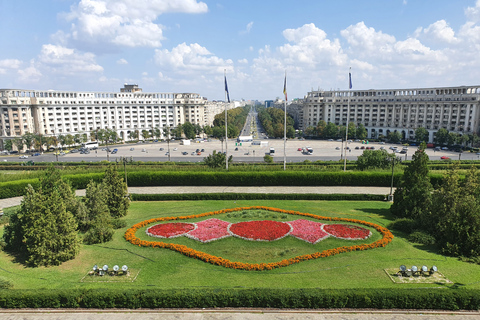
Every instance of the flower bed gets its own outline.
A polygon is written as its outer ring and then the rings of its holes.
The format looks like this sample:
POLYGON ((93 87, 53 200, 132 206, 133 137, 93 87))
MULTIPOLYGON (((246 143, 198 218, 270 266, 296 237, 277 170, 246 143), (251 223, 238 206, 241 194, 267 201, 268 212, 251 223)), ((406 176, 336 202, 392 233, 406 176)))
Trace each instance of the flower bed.
POLYGON ((235 223, 230 225, 229 230, 234 236, 244 239, 248 240, 263 241, 272 241, 277 240, 283 238, 289 234, 292 228, 289 224, 282 222, 267 220, 261 221, 251 221, 235 223))
POLYGON ((292 230, 290 235, 299 239, 314 244, 330 236, 331 235, 323 230, 324 223, 316 222, 309 220, 299 219, 297 220, 288 222, 288 224, 292 226, 292 230))
POLYGON ((191 223, 169 223, 167 224, 158 224, 147 229, 146 233, 151 236, 163 238, 172 238, 179 237, 195 229, 195 225, 191 223))
POLYGON ((214 218, 195 223, 196 229, 189 232, 184 236, 186 236, 195 240, 205 243, 216 240, 224 238, 232 236, 231 235, 228 230, 229 224, 231 223, 214 218))
POLYGON ((324 225, 323 229, 331 235, 337 238, 351 240, 362 240, 367 238, 371 236, 371 232, 367 229, 352 225, 340 224, 331 224, 329 225, 324 225))
POLYGON ((165 248, 179 252, 186 256, 191 257, 213 264, 229 268, 246 270, 250 271, 257 270, 270 270, 276 268, 280 268, 304 261, 332 256, 338 254, 352 251, 367 250, 386 246, 392 241, 393 235, 389 230, 379 225, 361 220, 345 218, 335 218, 322 216, 290 210, 285 210, 276 208, 259 206, 253 206, 251 207, 242 207, 209 212, 201 214, 188 216, 157 218, 147 220, 137 223, 127 230, 125 234, 125 239, 134 245, 157 248, 165 248), (148 241, 139 239, 135 234, 137 230, 150 224, 158 222, 163 222, 175 220, 182 220, 199 218, 244 210, 266 210, 285 214, 296 215, 320 220, 352 223, 364 225, 375 229, 382 235, 382 239, 369 244, 365 244, 339 247, 309 254, 300 255, 292 258, 270 263, 252 263, 236 262, 193 249, 183 245, 154 241, 148 241))

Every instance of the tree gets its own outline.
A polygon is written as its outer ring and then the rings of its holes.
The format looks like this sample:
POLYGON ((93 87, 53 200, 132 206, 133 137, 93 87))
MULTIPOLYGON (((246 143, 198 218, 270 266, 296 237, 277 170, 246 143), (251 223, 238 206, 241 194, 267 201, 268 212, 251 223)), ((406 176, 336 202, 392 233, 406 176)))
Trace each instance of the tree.
POLYGON ((148 140, 150 137, 150 133, 149 131, 144 129, 144 130, 141 131, 142 136, 144 140, 148 140))
POLYGON ((13 144, 16 146, 18 151, 19 151, 23 150, 24 144, 23 140, 24 139, 20 138, 17 137, 12 139, 13 144))
POLYGON ((22 136, 23 143, 25 144, 27 150, 30 150, 34 144, 35 140, 35 134, 28 132, 22 136))
POLYGON ((137 140, 139 136, 138 130, 133 130, 128 133, 130 134, 128 134, 130 139, 133 140, 137 140))
POLYGON ((458 139, 458 134, 453 132, 449 132, 448 136, 448 140, 447 142, 448 146, 452 146, 456 144, 458 139))
POLYGON ((465 134, 461 136, 460 139, 460 143, 465 146, 466 146, 466 144, 470 141, 470 137, 466 134, 465 134))
POLYGON ((20 208, 12 218, 9 225, 5 227, 4 238, 7 250, 18 252, 24 257, 27 264, 33 266, 42 266, 57 265, 75 257, 79 250, 79 244, 76 231, 77 225, 74 217, 67 207, 64 199, 61 193, 65 187, 60 180, 56 180, 49 175, 56 172, 54 168, 48 170, 44 177, 40 179, 40 186, 37 192, 30 184, 28 187, 20 208))
POLYGON ((390 209, 395 216, 416 219, 421 215, 425 213, 430 206, 431 200, 431 194, 433 190, 428 173, 429 172, 428 165, 429 157, 424 151, 427 146, 423 142, 412 157, 412 160, 405 170, 401 181, 394 194, 394 198, 395 200, 390 209))
POLYGON ((10 139, 9 139, 5 141, 4 145, 4 149, 10 151, 13 149, 13 141, 10 139))
POLYGON ((357 127, 356 138, 362 140, 366 139, 368 135, 368 133, 364 125, 363 124, 359 124, 357 127))
POLYGON ((336 138, 338 134, 338 127, 333 123, 329 122, 326 127, 325 130, 325 138, 336 138))
POLYGON ((66 139, 65 135, 59 135, 57 139, 58 139, 58 143, 59 142, 61 147, 64 147, 66 144, 66 139))
POLYGON ((427 143, 429 139, 429 134, 428 130, 422 127, 420 127, 415 130, 415 140, 419 143, 423 142, 427 143))
POLYGON ((264 162, 268 163, 272 163, 274 162, 273 157, 267 154, 264 156, 264 162))
MULTIPOLYGON (((226 168, 226 155, 223 153, 217 153, 216 150, 213 150, 212 154, 209 155, 203 159, 203 161, 208 167, 213 168, 226 168)), ((233 160, 233 156, 231 154, 228 160, 229 165, 233 160)))
POLYGON ((162 138, 161 137, 161 132, 160 128, 156 128, 152 129, 152 136, 156 139, 162 138))
POLYGON ((112 224, 112 218, 108 207, 106 203, 106 196, 105 192, 106 188, 102 184, 98 184, 91 180, 86 189, 85 204, 87 214, 84 226, 87 231, 84 238, 84 242, 88 244, 103 243, 111 240, 113 236, 114 232, 112 224))
POLYGON ((444 128, 440 128, 435 134, 434 140, 437 145, 443 145, 447 144, 448 140, 448 136, 449 134, 448 130, 444 128))
POLYGON ((58 141, 56 137, 55 136, 51 136, 47 138, 46 143, 48 149, 49 146, 53 146, 55 149, 58 145, 58 141))
POLYGON ((388 133, 387 138, 391 143, 399 143, 401 140, 401 136, 400 132, 396 131, 393 131, 388 133))
POLYGON ((204 127, 203 125, 203 131, 207 136, 211 136, 213 134, 213 130, 211 126, 209 126, 205 125, 204 127))
POLYGON ((311 126, 308 126, 305 130, 304 135, 308 137, 311 137, 315 135, 316 134, 315 131, 316 131, 315 127, 311 126))
POLYGON ((356 137, 356 126, 354 122, 350 122, 348 125, 348 139, 351 139, 356 137))
POLYGON ((428 221, 422 223, 426 226, 434 226, 434 232, 437 242, 443 253, 456 256, 477 257, 480 255, 480 204, 478 198, 480 190, 478 181, 479 177, 478 172, 474 168, 470 170, 461 183, 458 172, 458 168, 453 167, 445 176, 441 187, 434 192, 432 204, 428 221))
POLYGON ((73 145, 75 141, 74 138, 74 136, 70 134, 67 134, 65 137, 65 144, 69 146, 73 145))
POLYGON ((173 129, 171 129, 171 133, 175 138, 180 139, 182 136, 182 125, 179 125, 173 129))
POLYGON ((395 158, 395 154, 390 154, 385 150, 364 150, 362 155, 358 157, 356 162, 358 170, 376 169, 375 168, 383 169, 387 168, 391 166, 391 162, 395 158))
POLYGON ((195 128, 193 124, 187 121, 181 126, 182 130, 184 133, 186 138, 189 139, 195 139, 195 128))
POLYGON ((324 138, 325 134, 325 131, 327 123, 324 120, 320 120, 317 124, 316 129, 316 133, 319 138, 324 138))
POLYGON ((127 187, 123 179, 118 173, 116 169, 116 165, 109 165, 105 173, 103 180, 103 187, 105 190, 105 201, 109 209, 110 214, 114 219, 126 216, 127 212, 130 202, 127 192, 127 187))

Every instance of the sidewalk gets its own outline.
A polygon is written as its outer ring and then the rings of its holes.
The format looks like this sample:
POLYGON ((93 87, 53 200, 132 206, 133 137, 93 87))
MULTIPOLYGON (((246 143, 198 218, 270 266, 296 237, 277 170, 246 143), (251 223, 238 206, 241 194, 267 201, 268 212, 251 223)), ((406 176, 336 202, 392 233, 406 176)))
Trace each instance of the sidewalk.
MULTIPOLYGON (((353 186, 339 187, 326 186, 314 187, 296 187, 274 186, 252 187, 220 186, 209 187, 197 186, 166 186, 162 187, 129 187, 128 192, 132 194, 169 194, 192 193, 261 193, 266 194, 270 193, 279 194, 291 194, 293 193, 306 194, 373 194, 386 195, 390 193, 390 187, 367 187, 361 186, 357 187, 353 186)), ((21 201, 23 197, 13 197, 15 198, 0 199, 0 208, 5 208, 20 205, 21 201)), ((77 190, 76 193, 79 196, 85 196, 85 190, 77 190)))

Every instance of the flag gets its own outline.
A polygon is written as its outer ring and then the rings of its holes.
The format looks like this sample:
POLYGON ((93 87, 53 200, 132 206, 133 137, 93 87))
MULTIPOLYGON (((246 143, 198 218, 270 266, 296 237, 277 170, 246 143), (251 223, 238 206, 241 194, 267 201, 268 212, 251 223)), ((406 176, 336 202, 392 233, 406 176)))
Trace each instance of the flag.
POLYGON ((228 102, 230 103, 229 93, 228 89, 226 75, 225 78, 225 91, 228 102))
POLYGON ((285 101, 289 100, 287 99, 287 95, 286 80, 286 75, 285 73, 284 87, 283 92, 285 96, 285 101))
POLYGON ((349 89, 352 89, 352 83, 351 76, 351 72, 349 72, 349 89))

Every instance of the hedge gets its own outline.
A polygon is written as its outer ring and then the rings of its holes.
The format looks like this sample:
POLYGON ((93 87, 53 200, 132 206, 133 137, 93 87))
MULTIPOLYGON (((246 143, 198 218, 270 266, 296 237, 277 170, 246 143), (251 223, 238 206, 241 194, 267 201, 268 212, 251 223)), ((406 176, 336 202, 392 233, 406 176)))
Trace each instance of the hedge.
POLYGON ((335 201, 339 200, 348 201, 383 201, 386 199, 386 195, 363 194, 275 194, 253 193, 190 193, 186 194, 131 194, 130 197, 132 201, 185 201, 191 200, 195 201, 202 200, 331 200, 335 201))
POLYGON ((0 308, 16 309, 21 308, 94 308, 98 309, 117 308, 135 309, 140 308, 236 308, 241 307, 248 308, 333 309, 347 308, 360 309, 370 308, 375 309, 423 309, 446 310, 480 310, 480 290, 427 288, 409 289, 315 289, 311 288, 303 289, 279 289, 275 288, 255 289, 211 289, 207 288, 197 289, 130 289, 126 290, 104 289, 99 288, 78 290, 74 289, 52 290, 0 290, 0 308))

